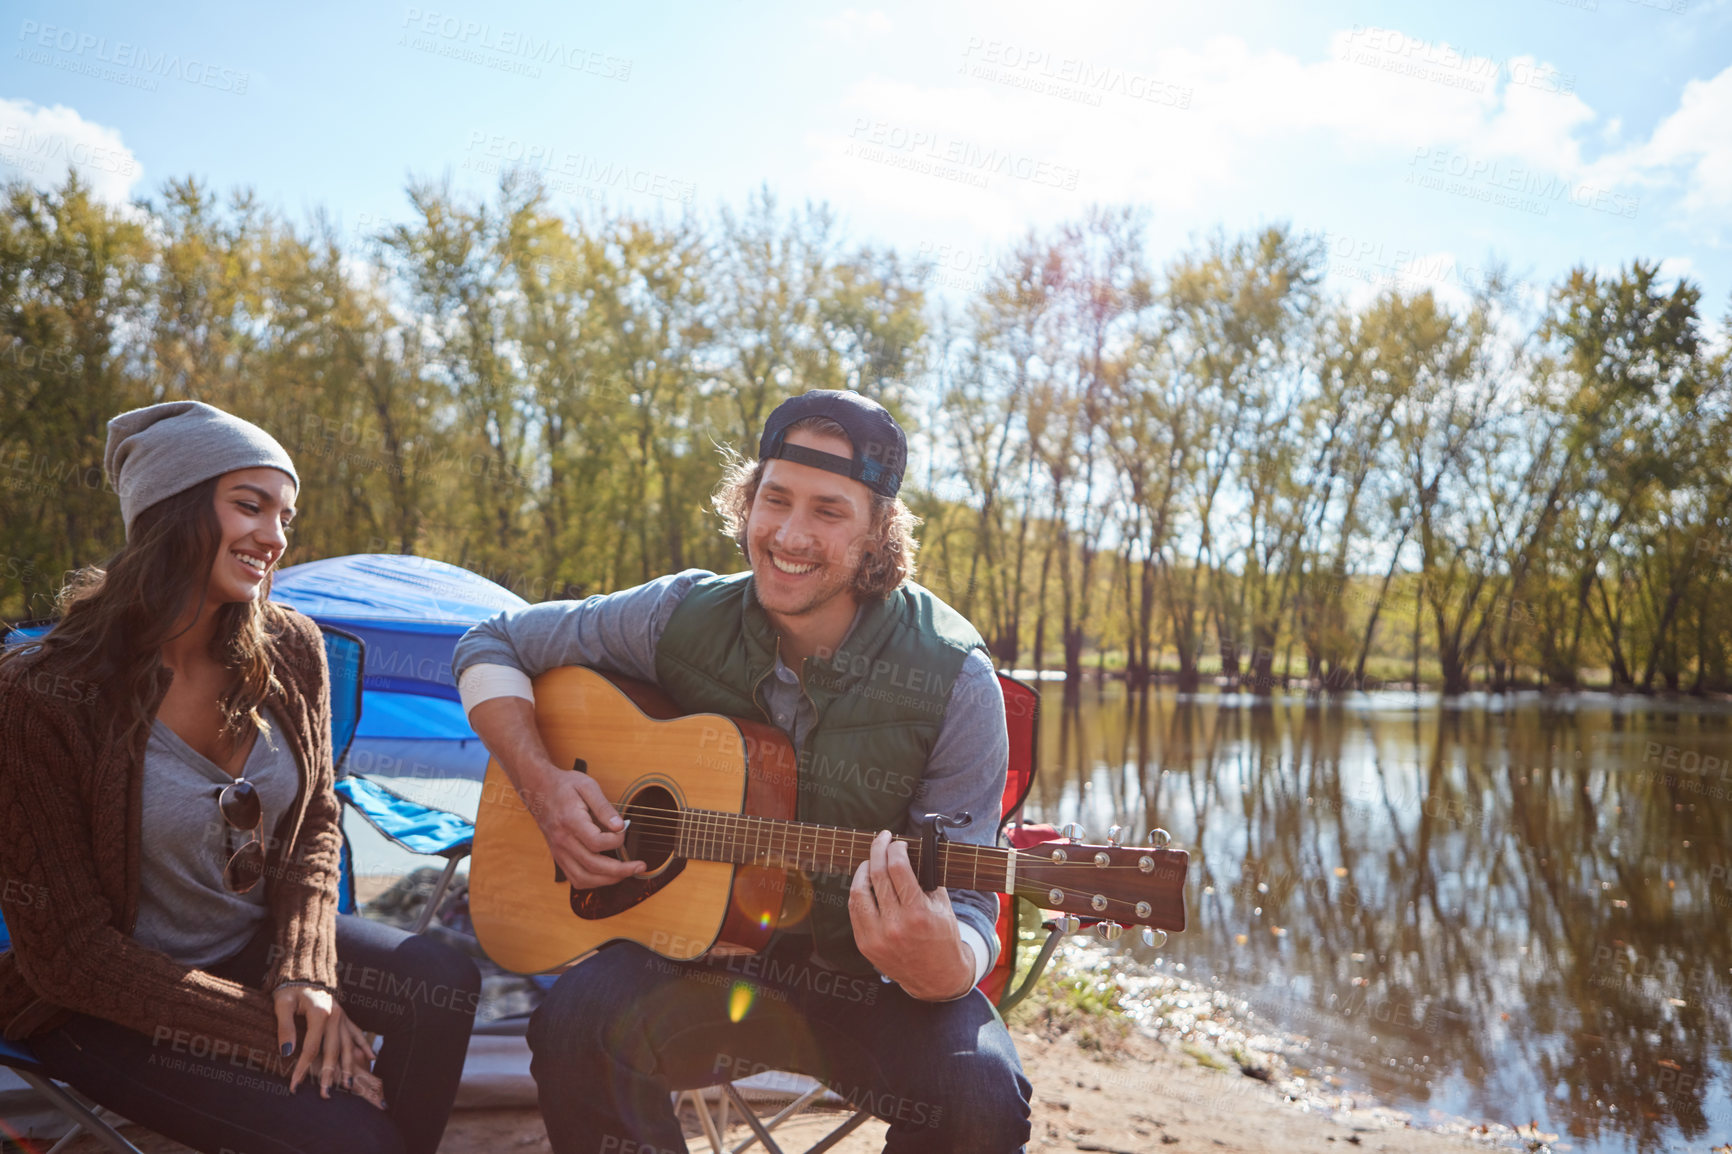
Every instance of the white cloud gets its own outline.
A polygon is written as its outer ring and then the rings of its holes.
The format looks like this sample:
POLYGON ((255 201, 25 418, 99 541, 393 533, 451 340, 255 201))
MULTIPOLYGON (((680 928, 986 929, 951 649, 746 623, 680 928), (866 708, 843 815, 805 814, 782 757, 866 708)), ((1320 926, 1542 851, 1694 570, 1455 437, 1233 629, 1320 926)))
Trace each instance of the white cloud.
POLYGON ((1689 211, 1707 213, 1732 207, 1732 66, 1708 80, 1691 80, 1685 85, 1678 108, 1660 122, 1649 140, 1607 160, 1608 172, 1655 184, 1679 183, 1683 190, 1683 205, 1689 211))
POLYGON ((98 198, 118 205, 125 204, 144 170, 115 129, 84 120, 75 110, 62 105, 44 107, 25 100, 0 99, 0 177, 10 180, 21 177, 40 188, 59 187, 74 168, 98 198))
MULTIPOLYGON (((1389 239, 1388 250, 1413 249, 1389 268, 1359 270, 1361 293, 1384 283, 1433 285, 1447 298, 1472 290, 1491 254, 1525 246, 1526 234, 1617 227, 1629 239, 1653 226, 1718 229, 1732 200, 1732 71, 1685 84, 1678 106, 1647 132, 1590 105, 1576 91, 1577 79, 1539 55, 1523 53, 1501 60, 1376 27, 1337 29, 1311 53, 1258 46, 1235 34, 1196 40, 1160 34, 1159 19, 1144 10, 1115 10, 1105 25, 1012 7, 958 35, 939 72, 869 74, 847 88, 832 120, 804 137, 813 191, 944 244, 994 252, 1033 225, 1076 218, 1089 202, 1135 204, 1149 209, 1151 241, 1168 247, 1219 223, 1302 218, 1389 239)), ((1544 290, 1523 284, 1524 299, 1544 290)))
POLYGON ((875 9, 864 12, 854 8, 847 8, 840 13, 823 22, 822 27, 827 34, 847 39, 855 39, 886 34, 892 29, 892 22, 883 10, 875 9))
POLYGON ((1579 134, 1594 123, 1597 115, 1577 95, 1550 90, 1536 83, 1516 83, 1517 78, 1543 76, 1547 66, 1529 57, 1517 57, 1506 63, 1502 105, 1489 117, 1482 133, 1477 126, 1472 132, 1478 147, 1570 178, 1581 174, 1583 164, 1579 134))
MULTIPOLYGON (((1287 180, 1310 165, 1396 160, 1398 166, 1446 148, 1494 163, 1518 161, 1572 178, 1583 168, 1576 133, 1596 116, 1573 92, 1573 79, 1528 56, 1501 63, 1384 29, 1362 27, 1333 34, 1326 59, 1306 62, 1287 52, 1253 49, 1237 36, 1214 37, 1199 49, 1158 49, 1141 69, 1121 67, 1116 56, 1072 51, 1056 34, 1035 29, 1020 37, 973 36, 959 46, 954 80, 923 84, 873 77, 855 84, 844 101, 848 127, 807 137, 820 182, 897 209, 926 215, 951 209, 984 226, 993 217, 1012 225, 1089 201, 1132 201, 1163 210, 1196 210, 1227 191, 1263 180, 1287 180), (985 191, 920 171, 947 161, 967 176, 967 157, 992 157, 996 148, 1080 173, 1073 192, 990 175, 985 191), (920 141, 917 145, 860 154, 875 136, 920 141)), ((1115 35, 1122 44, 1146 39, 1127 27, 1115 35)))
POLYGON ((1667 282, 1688 278, 1700 284, 1702 278, 1694 258, 1688 255, 1672 255, 1660 259, 1658 263, 1658 273, 1661 280, 1667 282))

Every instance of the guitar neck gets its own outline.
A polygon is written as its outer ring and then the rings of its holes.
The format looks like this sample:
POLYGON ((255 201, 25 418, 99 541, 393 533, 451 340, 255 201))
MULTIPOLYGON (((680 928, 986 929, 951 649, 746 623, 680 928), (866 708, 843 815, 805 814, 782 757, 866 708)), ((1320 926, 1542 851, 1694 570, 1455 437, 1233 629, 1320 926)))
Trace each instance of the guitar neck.
MULTIPOLYGON (((1073 843, 1044 845, 1034 852, 956 842, 939 842, 936 878, 945 888, 1015 894, 1045 909, 1178 931, 1186 927, 1183 892, 1189 857, 1181 850, 1073 843)), ((627 804, 622 813, 633 822, 628 838, 665 856, 849 877, 870 855, 874 832, 702 809, 668 809, 627 804)), ((923 839, 901 836, 913 868, 918 874, 925 849, 923 839)))
MULTIPOLYGON (((692 859, 850 876, 869 856, 875 834, 857 830, 712 811, 685 810, 678 813, 674 853, 692 859)), ((946 888, 1008 893, 1015 892, 1014 850, 946 841, 939 845, 938 878, 946 888)), ((895 839, 906 845, 911 865, 918 874, 924 850, 922 839, 900 836, 895 839)), ((665 822, 664 810, 648 820, 665 822)))

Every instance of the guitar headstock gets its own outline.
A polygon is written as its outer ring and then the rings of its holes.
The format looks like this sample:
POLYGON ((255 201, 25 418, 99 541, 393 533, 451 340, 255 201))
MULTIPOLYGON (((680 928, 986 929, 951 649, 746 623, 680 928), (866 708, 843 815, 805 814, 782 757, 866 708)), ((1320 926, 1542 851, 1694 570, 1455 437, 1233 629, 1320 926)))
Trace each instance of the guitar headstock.
MULTIPOLYGON (((1144 926, 1156 931, 1182 932, 1187 926, 1183 891, 1189 867, 1189 854, 1180 849, 1097 844, 1068 840, 1047 842, 1018 851, 1016 866, 1017 893, 1045 909, 1122 926, 1144 926)), ((1110 940, 1119 936, 1116 930, 1102 934, 1110 940)))

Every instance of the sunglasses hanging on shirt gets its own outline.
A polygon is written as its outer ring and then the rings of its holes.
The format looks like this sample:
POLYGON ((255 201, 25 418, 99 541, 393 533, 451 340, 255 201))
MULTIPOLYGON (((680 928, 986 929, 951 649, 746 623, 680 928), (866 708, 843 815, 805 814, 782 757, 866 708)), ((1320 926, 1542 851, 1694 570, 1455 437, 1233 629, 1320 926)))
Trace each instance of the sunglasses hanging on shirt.
POLYGON ((232 830, 246 833, 249 839, 237 849, 232 851, 223 872, 224 884, 231 893, 240 894, 248 893, 264 875, 265 853, 259 830, 262 823, 262 807, 258 793, 251 783, 241 777, 228 785, 219 788, 217 800, 219 809, 231 830, 228 844, 233 845, 232 830))

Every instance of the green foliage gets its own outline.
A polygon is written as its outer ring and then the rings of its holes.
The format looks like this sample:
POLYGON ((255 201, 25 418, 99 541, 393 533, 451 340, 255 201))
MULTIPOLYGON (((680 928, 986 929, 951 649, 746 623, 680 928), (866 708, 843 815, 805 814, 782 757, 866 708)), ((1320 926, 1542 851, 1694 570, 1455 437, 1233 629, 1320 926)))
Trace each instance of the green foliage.
POLYGON ((321 218, 297 229, 243 192, 221 199, 192 180, 169 182, 155 201, 115 210, 73 179, 51 192, 9 185, 0 222, 0 614, 45 614, 67 568, 102 561, 121 541, 117 506, 99 471, 106 419, 133 406, 187 396, 219 404, 272 430, 296 458, 305 481, 291 562, 359 551, 410 552, 470 567, 536 600, 620 588, 687 565, 729 570, 741 563, 707 504, 727 449, 750 454, 765 416, 783 397, 811 388, 853 388, 885 402, 919 438, 904 493, 922 519, 922 579, 972 618, 1006 666, 1061 666, 1079 683, 1090 651, 1134 683, 1219 676, 1258 692, 1290 676, 1339 690, 1394 676, 1468 687, 1603 680, 1634 689, 1732 690, 1732 385, 1725 345, 1706 334, 1697 288, 1639 260, 1612 276, 1576 269, 1531 316, 1495 276, 1468 301, 1391 291, 1356 309, 1324 296, 1320 245, 1282 225, 1206 241, 1155 268, 1135 209, 1102 209, 1013 245, 954 314, 927 300, 928 268, 888 248, 849 245, 827 207, 782 208, 766 189, 714 219, 564 214, 531 175, 508 173, 493 197, 473 202, 436 183, 412 183, 406 219, 360 238, 321 218))
POLYGON ((1111 1051, 1133 1028, 1121 1002, 1122 992, 1112 975, 1052 972, 1042 979, 1024 1001, 1012 1009, 1008 1020, 1011 1024, 1040 1030, 1050 1036, 1063 1035, 1071 1038, 1081 1048, 1098 1052, 1111 1051))

